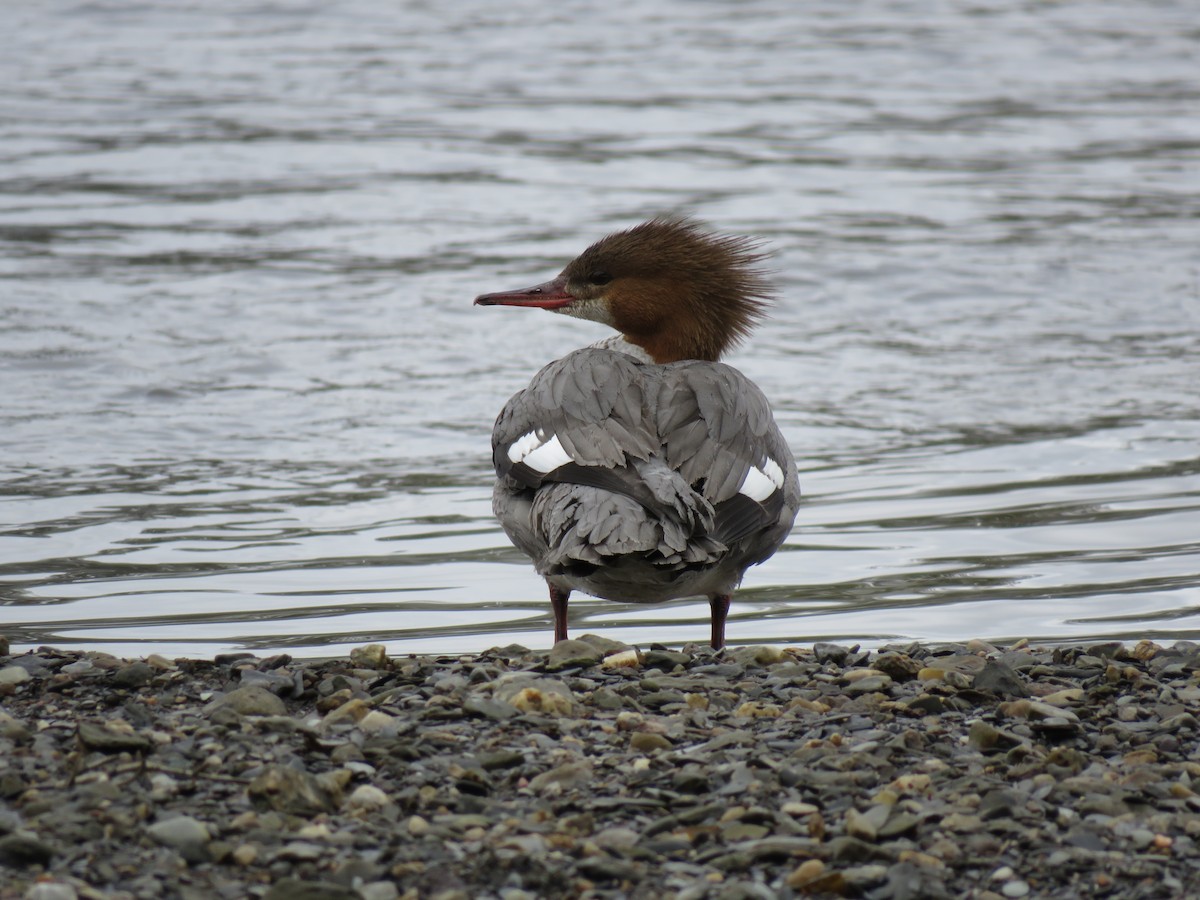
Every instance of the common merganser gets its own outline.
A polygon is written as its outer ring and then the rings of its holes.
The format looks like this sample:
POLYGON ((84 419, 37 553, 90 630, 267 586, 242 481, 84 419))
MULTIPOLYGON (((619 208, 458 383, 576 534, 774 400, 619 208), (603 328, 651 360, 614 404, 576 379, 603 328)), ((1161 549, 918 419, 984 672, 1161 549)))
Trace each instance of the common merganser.
POLYGON ((530 288, 480 295, 474 304, 533 307, 608 324, 620 333, 548 364, 506 404, 493 427, 493 461, 498 478, 493 497, 493 511, 512 542, 530 558, 549 586, 556 642, 567 638, 567 601, 573 589, 618 602, 657 602, 692 596, 707 596, 711 609, 711 646, 721 649, 732 594, 748 567, 770 558, 790 533, 801 497, 795 463, 762 392, 741 372, 717 360, 764 316, 773 292, 757 265, 763 258, 753 240, 709 233, 690 219, 658 218, 599 240, 566 266, 555 279, 530 288))

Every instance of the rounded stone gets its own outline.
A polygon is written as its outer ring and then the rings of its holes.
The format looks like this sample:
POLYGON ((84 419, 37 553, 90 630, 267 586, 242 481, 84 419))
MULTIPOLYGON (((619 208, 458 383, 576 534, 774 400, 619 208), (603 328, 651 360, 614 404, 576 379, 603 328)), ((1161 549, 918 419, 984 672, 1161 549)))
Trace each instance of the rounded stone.
POLYGON ((266 716, 287 715, 287 706, 278 696, 259 686, 251 685, 235 689, 216 702, 215 707, 231 709, 241 715, 266 716))
POLYGON ((0 684, 7 684, 14 685, 22 683, 31 679, 32 677, 28 671, 22 667, 18 666, 7 666, 0 669, 0 684))

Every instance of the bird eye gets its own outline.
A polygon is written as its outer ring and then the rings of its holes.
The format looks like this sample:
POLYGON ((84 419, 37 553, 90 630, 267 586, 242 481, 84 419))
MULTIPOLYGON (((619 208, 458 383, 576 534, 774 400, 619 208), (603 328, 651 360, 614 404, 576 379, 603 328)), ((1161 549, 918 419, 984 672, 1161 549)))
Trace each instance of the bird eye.
POLYGON ((588 280, 590 284, 600 286, 611 282, 612 276, 608 273, 604 271, 597 271, 589 275, 588 280))

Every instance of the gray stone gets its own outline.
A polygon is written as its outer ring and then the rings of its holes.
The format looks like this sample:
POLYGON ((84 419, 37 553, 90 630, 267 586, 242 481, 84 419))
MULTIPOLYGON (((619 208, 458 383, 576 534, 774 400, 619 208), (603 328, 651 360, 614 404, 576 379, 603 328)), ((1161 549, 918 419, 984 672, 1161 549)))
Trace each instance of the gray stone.
POLYGON ((813 645, 813 653, 819 663, 832 663, 836 665, 840 665, 844 663, 850 652, 848 648, 840 645, 826 642, 818 642, 813 645))
POLYGON ((19 744, 27 743, 33 739, 33 733, 20 720, 0 710, 0 738, 4 738, 19 744))
POLYGON ((975 676, 971 685, 977 690, 986 692, 1005 697, 1023 697, 1028 696, 1029 692, 1025 683, 1019 675, 1010 667, 1004 663, 997 660, 989 660, 975 676))
POLYGON ((353 666, 377 670, 387 668, 389 661, 385 646, 381 644, 369 644, 351 649, 349 657, 353 666))
POLYGON ((16 867, 34 864, 47 866, 56 854, 56 849, 31 832, 20 830, 11 833, 0 838, 0 863, 16 867))
POLYGON ((591 645, 602 653, 606 657, 615 653, 623 652, 632 648, 627 644, 599 635, 589 633, 579 637, 578 641, 591 645))
POLYGON ((247 789, 248 795, 252 801, 284 813, 303 816, 332 811, 337 808, 340 800, 325 783, 308 773, 277 765, 269 767, 251 782, 247 789))
POLYGON ((568 762, 535 776, 528 785, 536 794, 552 784, 564 787, 578 787, 591 781, 593 774, 592 764, 586 761, 568 762))
POLYGON ((154 745, 151 739, 134 731, 121 719, 103 725, 89 722, 80 722, 76 731, 80 741, 87 749, 106 753, 132 752, 147 753, 153 750, 154 745))
POLYGON ((673 671, 676 666, 685 666, 692 661, 692 656, 686 653, 668 650, 664 648, 652 648, 643 655, 643 666, 647 669, 659 669, 665 672, 673 671))
POLYGON ((111 675, 111 682, 114 686, 132 689, 144 686, 152 681, 157 672, 153 667, 143 662, 136 662, 118 669, 111 675))
POLYGON ((891 677, 882 675, 870 675, 856 680, 845 686, 842 690, 850 696, 880 692, 887 692, 893 684, 891 677))
POLYGON ((38 882, 31 886, 23 896, 23 900, 77 900, 78 894, 75 888, 69 884, 58 882, 38 882))
POLYGON ((15 665, 0 668, 0 685, 14 685, 22 683, 31 679, 31 675, 25 668, 15 665))
POLYGON ((276 881, 264 896, 264 900, 361 900, 361 894, 353 888, 332 882, 312 881, 288 877, 276 881))
POLYGON ((498 750, 500 751, 478 753, 477 759, 481 768, 487 771, 500 770, 522 765, 525 761, 525 756, 521 752, 513 750, 498 750))
POLYGON ((593 666, 603 658, 603 651, 592 644, 581 640, 568 640, 557 641, 549 654, 546 668, 550 671, 557 671, 568 668, 585 667, 593 666))
POLYGON ((209 705, 209 712, 222 708, 229 708, 240 715, 251 716, 281 716, 287 714, 287 707, 283 700, 267 689, 256 685, 247 685, 235 689, 209 705))
POLYGON ((478 696, 471 696, 464 701, 463 710, 467 713, 499 721, 510 719, 520 715, 519 711, 509 703, 478 696))
POLYGON ((176 850, 186 861, 195 863, 205 862, 209 859, 206 846, 211 839, 211 834, 204 823, 190 816, 185 815, 159 821, 147 827, 147 834, 157 842, 176 850))

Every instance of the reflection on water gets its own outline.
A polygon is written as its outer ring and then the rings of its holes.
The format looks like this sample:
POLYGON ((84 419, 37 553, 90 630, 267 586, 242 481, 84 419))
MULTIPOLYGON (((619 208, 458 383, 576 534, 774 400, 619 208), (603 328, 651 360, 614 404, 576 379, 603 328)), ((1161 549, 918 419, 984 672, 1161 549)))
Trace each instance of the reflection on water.
MULTIPOLYGON (((592 239, 661 211, 682 211, 771 241, 783 299, 774 317, 733 360, 770 395, 799 462, 806 501, 786 548, 750 573, 728 624, 731 642, 991 637, 1198 639, 1200 631, 1200 416, 1194 361, 1200 356, 1200 269, 1195 256, 1200 138, 1194 71, 1200 36, 1187 3, 913 8, 884 0, 804 14, 788 4, 613 4, 603 11, 521 4, 390 10, 368 3, 143 7, 66 1, 23 6, 0 64, 0 429, 0 629, 17 646, 75 643, 122 653, 208 654, 235 647, 316 655, 380 639, 397 651, 462 652, 504 643, 549 644, 550 614, 541 583, 491 519, 488 431, 499 406, 548 359, 606 333, 589 323, 471 308, 474 294, 548 277, 592 239), (537 66, 513 63, 534 46, 537 66)), ((625 606, 577 597, 571 626, 635 642, 704 640, 706 603, 625 606)))

